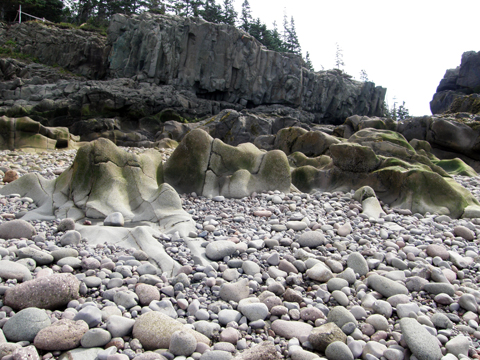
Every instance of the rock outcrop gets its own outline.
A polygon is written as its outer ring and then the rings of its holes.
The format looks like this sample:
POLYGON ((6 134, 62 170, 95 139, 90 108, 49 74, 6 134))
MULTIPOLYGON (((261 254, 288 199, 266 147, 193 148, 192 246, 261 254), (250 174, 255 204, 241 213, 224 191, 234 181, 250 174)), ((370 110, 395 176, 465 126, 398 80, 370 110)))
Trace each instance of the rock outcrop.
POLYGON ((383 114, 383 102, 387 90, 368 82, 359 82, 338 70, 311 72, 304 68, 301 57, 292 54, 269 51, 252 37, 244 32, 231 26, 208 23, 199 18, 183 18, 149 14, 145 13, 138 16, 127 17, 122 15, 115 15, 112 19, 108 32, 108 43, 111 48, 109 59, 109 75, 115 77, 133 77, 158 84, 166 84, 178 86, 195 92, 198 97, 253 107, 269 104, 280 104, 296 107, 300 106, 305 110, 315 114, 316 123, 338 123, 351 114, 378 116, 383 114))
MULTIPOLYGON (((470 51, 463 53, 460 66, 454 69, 449 69, 447 70, 436 91, 430 104, 432 114, 439 114, 447 111, 456 99, 464 97, 473 93, 480 93, 480 52, 470 51)), ((480 110, 478 104, 476 114, 480 110)), ((460 103, 462 103, 466 100, 461 100, 460 103)))
POLYGON ((164 179, 179 192, 184 193, 195 192, 200 195, 207 196, 222 196, 238 198, 248 196, 253 192, 259 192, 267 190, 278 190, 289 193, 291 184, 290 169, 286 155, 282 151, 274 150, 267 152, 263 152, 249 142, 233 147, 211 137, 204 131, 197 129, 187 134, 166 163, 164 169, 164 179))
POLYGON ((9 118, 5 116, 0 116, 0 149, 15 149, 30 148, 54 150, 54 149, 67 147, 73 142, 78 141, 77 137, 71 136, 67 128, 57 127, 52 128, 46 127, 35 121, 27 117, 19 118, 9 118))
POLYGON ((58 27, 47 23, 31 22, 15 24, 7 28, 0 32, 0 45, 3 45, 7 39, 14 44, 13 50, 17 52, 26 54, 36 58, 43 64, 54 66, 59 66, 73 73, 92 79, 99 79, 104 78, 107 68, 107 56, 109 52, 105 37, 93 32, 89 32, 79 29, 62 29, 58 27))
MULTIPOLYGON (((163 122, 170 120, 195 121, 216 115, 225 109, 238 111, 273 106, 300 109, 304 114, 300 122, 341 124, 345 118, 354 114, 381 116, 386 89, 379 87, 370 82, 360 82, 337 70, 311 72, 304 68, 302 57, 292 54, 269 51, 251 36, 234 27, 206 22, 199 18, 188 18, 146 13, 129 17, 115 14, 108 29, 108 38, 78 29, 61 29, 55 26, 32 22, 2 27, 0 31, 0 46, 8 45, 12 51, 35 57, 43 64, 27 64, 10 59, 0 59, 0 76, 4 81, 1 85, 0 115, 13 117, 28 116, 49 126, 68 126, 71 132, 91 140, 96 137, 106 137, 121 145, 141 144, 146 140, 153 141, 163 122), (102 123, 114 117, 118 128, 95 132, 96 135, 75 133, 74 123, 94 119, 102 123), (38 107, 41 101, 48 102, 48 108, 38 107)), ((233 145, 252 140, 239 138, 233 145)))

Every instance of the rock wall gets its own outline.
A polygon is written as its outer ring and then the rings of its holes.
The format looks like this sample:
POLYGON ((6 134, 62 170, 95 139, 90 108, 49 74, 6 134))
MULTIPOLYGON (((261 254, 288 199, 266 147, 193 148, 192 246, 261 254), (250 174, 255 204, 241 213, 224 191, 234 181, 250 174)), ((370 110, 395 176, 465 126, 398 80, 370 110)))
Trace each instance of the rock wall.
POLYGON ((480 52, 469 51, 464 53, 463 53, 460 66, 454 69, 449 69, 447 70, 436 91, 430 104, 432 114, 438 114, 447 111, 455 99, 474 93, 480 93, 480 52))
POLYGON ((340 123, 351 114, 381 116, 383 112, 383 102, 387 90, 369 82, 365 83, 357 81, 337 70, 323 71, 314 73, 304 69, 301 57, 292 54, 280 53, 268 50, 252 37, 240 30, 230 26, 209 23, 197 18, 186 18, 145 14, 130 17, 115 15, 112 20, 108 32, 108 44, 111 48, 109 59, 109 77, 134 77, 139 80, 178 86, 195 92, 198 97, 237 104, 248 107, 270 104, 280 104, 302 108, 307 111, 314 113, 316 122, 340 123))

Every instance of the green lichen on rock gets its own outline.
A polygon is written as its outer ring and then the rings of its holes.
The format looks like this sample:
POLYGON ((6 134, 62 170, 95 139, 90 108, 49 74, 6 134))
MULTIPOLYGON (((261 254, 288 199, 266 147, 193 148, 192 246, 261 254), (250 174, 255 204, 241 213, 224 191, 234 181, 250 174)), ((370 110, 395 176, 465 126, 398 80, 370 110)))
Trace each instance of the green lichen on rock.
POLYGON ((374 172, 378 176, 383 188, 374 189, 379 197, 379 198, 389 203, 394 207, 405 208, 409 209, 413 212, 418 212, 423 214, 427 212, 441 214, 445 214, 457 218, 462 216, 465 208, 469 205, 478 205, 478 202, 467 190, 450 178, 445 178, 434 172, 415 169, 404 171, 389 167, 374 172))
POLYGON ((376 169, 380 165, 381 161, 370 147, 354 143, 342 143, 340 144, 335 144, 330 146, 330 151, 333 162, 334 165, 347 172, 370 172, 376 169))
POLYGON ((308 131, 302 128, 298 127, 288 127, 290 128, 285 128, 278 131, 275 140, 274 144, 274 148, 284 151, 288 155, 292 153, 292 149, 294 145, 298 138, 302 135, 307 134, 308 131))
POLYGON ((221 140, 215 139, 212 146, 209 168, 218 176, 229 175, 240 169, 244 169, 252 173, 257 173, 259 169, 264 153, 251 143, 244 143, 235 147, 224 143, 221 140))
POLYGON ((301 152, 294 152, 288 156, 289 163, 291 167, 296 168, 309 165, 314 167, 318 169, 325 168, 332 165, 332 161, 331 157, 326 155, 322 155, 315 157, 308 157, 301 152))
POLYGON ((291 176, 292 180, 292 184, 294 184, 296 188, 303 192, 309 192, 315 187, 316 183, 316 178, 319 171, 316 167, 309 165, 305 165, 298 167, 293 170, 291 176))
POLYGON ((473 177, 478 176, 477 172, 473 168, 468 165, 462 160, 458 158, 453 159, 433 160, 432 162, 436 165, 444 170, 451 175, 459 175, 473 177))
POLYGON ((195 192, 200 195, 203 189, 206 171, 208 167, 213 140, 213 138, 204 131, 195 129, 188 133, 164 165, 164 180, 181 193, 195 192))

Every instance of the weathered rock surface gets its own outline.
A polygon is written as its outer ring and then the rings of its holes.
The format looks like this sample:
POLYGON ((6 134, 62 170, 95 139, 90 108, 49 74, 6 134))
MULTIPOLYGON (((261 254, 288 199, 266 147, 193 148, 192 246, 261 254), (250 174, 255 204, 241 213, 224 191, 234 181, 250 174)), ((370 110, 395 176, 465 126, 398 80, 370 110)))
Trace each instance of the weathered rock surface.
POLYGON ((265 49, 262 45, 249 35, 233 27, 208 23, 199 18, 183 18, 146 14, 130 17, 114 15, 108 31, 108 43, 111 47, 109 71, 110 75, 116 77, 140 77, 152 82, 180 86, 190 90, 194 89, 198 97, 242 104, 246 106, 256 106, 268 104, 280 104, 301 106, 306 110, 315 114, 317 122, 338 122, 348 114, 381 115, 383 111, 382 106, 386 90, 371 83, 363 83, 352 80, 350 76, 336 70, 314 73, 303 68, 301 58, 290 54, 273 52, 265 49))
POLYGON ((19 118, 9 118, 5 116, 0 116, 0 148, 5 149, 10 149, 33 148, 53 150, 59 148, 68 147, 70 142, 79 139, 70 135, 68 128, 58 127, 46 127, 38 122, 27 117, 19 118))
MULTIPOLYGON (((0 61, 0 76, 4 81, 1 85, 0 115, 12 117, 29 116, 51 126, 67 126, 73 134, 82 136, 82 140, 89 141, 99 137, 106 137, 121 145, 153 146, 154 136, 166 121, 197 120, 215 115, 224 109, 239 110, 266 106, 294 108, 302 107, 304 122, 329 123, 341 123, 345 118, 354 114, 381 116, 386 90, 370 82, 359 82, 339 70, 311 72, 303 67, 303 60, 297 55, 269 51, 251 36, 234 27, 206 22, 199 18, 183 18, 165 15, 146 14, 132 16, 116 15, 112 18, 107 39, 97 34, 80 30, 64 29, 40 23, 24 23, 5 28, 0 35, 0 46, 8 41, 15 44, 13 50, 37 57, 43 65, 29 65, 10 59, 0 61), (51 66, 59 66, 72 73, 64 74, 51 66)), ((247 136, 249 131, 263 130, 252 121, 252 115, 247 115, 230 125, 216 126, 215 133, 226 133, 221 139, 232 145, 254 140, 247 136)), ((267 123, 280 123, 272 118, 267 123)), ((277 131, 274 124, 271 134, 277 131)))
MULTIPOLYGON (((467 100, 469 94, 480 92, 480 52, 469 51, 462 54, 461 63, 459 67, 447 70, 436 91, 430 104, 432 114, 438 114, 454 109, 449 109, 453 104, 455 110, 459 111, 459 105, 467 100)), ((474 109, 465 105, 466 112, 474 109)), ((478 103, 475 109, 477 110, 473 113, 477 113, 480 109, 478 103)))
POLYGON ((175 188, 180 193, 196 192, 205 196, 215 196, 220 195, 238 198, 249 196, 253 191, 274 190, 289 192, 290 186, 290 169, 286 155, 277 149, 265 153, 261 151, 251 143, 245 143, 235 147, 228 145, 217 139, 215 140, 202 130, 197 129, 188 133, 165 164, 164 169, 164 180, 175 188))

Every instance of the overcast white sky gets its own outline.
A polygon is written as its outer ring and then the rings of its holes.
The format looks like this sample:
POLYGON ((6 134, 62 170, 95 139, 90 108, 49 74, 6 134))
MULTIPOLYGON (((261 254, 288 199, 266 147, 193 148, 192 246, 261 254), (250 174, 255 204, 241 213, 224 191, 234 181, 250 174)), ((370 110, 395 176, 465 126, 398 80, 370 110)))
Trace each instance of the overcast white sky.
MULTIPOLYGON (((400 1, 374 0, 249 0, 253 18, 259 17, 271 30, 273 21, 277 22, 280 31, 283 26, 284 8, 289 18, 294 17, 297 33, 303 53, 309 51, 315 70, 328 69, 335 67, 336 42, 343 50, 344 70, 359 80, 360 70, 365 69, 370 80, 376 84, 387 88, 387 100, 392 107, 394 95, 400 104, 404 101, 412 116, 431 115, 429 103, 446 70, 460 65, 462 53, 469 50, 480 51, 479 29, 480 0, 404 0, 400 1)), ((235 5, 239 14, 243 0, 235 0, 235 5)))

